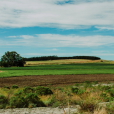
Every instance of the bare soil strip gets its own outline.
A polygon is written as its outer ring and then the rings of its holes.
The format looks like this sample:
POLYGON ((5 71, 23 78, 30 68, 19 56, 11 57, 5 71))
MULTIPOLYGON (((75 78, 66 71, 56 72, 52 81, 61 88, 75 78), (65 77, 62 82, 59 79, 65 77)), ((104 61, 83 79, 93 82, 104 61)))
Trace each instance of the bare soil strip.
POLYGON ((8 86, 17 85, 20 87, 29 86, 36 86, 43 85, 41 86, 52 85, 58 85, 63 84, 68 85, 66 84, 80 83, 86 81, 97 81, 101 82, 114 81, 114 74, 93 74, 89 75, 53 75, 37 76, 26 76, 14 77, 4 78, 0 78, 0 87, 8 86))

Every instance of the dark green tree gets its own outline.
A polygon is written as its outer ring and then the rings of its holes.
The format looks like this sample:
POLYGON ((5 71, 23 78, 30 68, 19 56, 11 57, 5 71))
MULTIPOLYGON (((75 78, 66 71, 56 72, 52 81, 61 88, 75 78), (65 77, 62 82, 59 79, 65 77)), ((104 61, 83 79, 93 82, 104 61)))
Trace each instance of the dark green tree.
POLYGON ((18 67, 24 66, 25 62, 23 58, 24 57, 22 57, 16 52, 14 51, 10 52, 9 51, 5 52, 5 53, 1 58, 1 63, 0 61, 1 66, 7 67, 16 66, 20 66, 18 67))

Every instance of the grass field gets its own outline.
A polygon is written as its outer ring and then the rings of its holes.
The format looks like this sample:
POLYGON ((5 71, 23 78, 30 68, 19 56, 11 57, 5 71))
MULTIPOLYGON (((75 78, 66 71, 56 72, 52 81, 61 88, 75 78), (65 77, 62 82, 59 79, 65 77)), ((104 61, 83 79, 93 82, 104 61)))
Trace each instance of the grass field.
POLYGON ((0 72, 0 77, 6 77, 19 76, 23 76, 40 75, 64 75, 81 74, 114 74, 114 64, 112 64, 106 61, 106 62, 95 61, 89 60, 84 60, 86 61, 82 60, 83 61, 79 60, 55 60, 53 61, 38 61, 34 62, 30 61, 26 63, 25 67, 9 67, 7 68, 1 67, 0 70, 1 71, 3 72, 0 72), (42 66, 41 63, 41 62, 42 62, 42 66), (78 63, 75 63, 76 62, 78 63), (46 65, 43 65, 44 64, 46 65))

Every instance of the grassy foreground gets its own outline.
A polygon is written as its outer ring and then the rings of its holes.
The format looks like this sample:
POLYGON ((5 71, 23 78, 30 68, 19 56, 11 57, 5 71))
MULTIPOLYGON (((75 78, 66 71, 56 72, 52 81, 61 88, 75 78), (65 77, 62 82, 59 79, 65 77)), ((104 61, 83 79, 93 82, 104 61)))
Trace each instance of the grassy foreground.
POLYGON ((33 87, 27 87, 21 88, 16 85, 11 86, 13 87, 8 87, 0 88, 0 108, 24 108, 43 107, 60 107, 64 109, 64 107, 68 107, 70 109, 71 106, 78 105, 79 109, 79 113, 77 114, 113 114, 114 110, 114 85, 112 84, 111 83, 106 85, 98 84, 98 82, 93 82, 86 81, 85 83, 77 84, 71 86, 57 87, 51 87, 53 86, 45 87, 41 86, 33 87), (105 101, 105 105, 107 106, 102 105, 105 101))
POLYGON ((1 73, 0 71, 0 77, 4 77, 19 76, 23 76, 40 75, 61 75, 78 74, 114 74, 114 64, 104 63, 76 63, 74 64, 60 64, 44 65, 29 66, 21 67, 10 67, 6 68, 2 67, 0 69, 1 73))

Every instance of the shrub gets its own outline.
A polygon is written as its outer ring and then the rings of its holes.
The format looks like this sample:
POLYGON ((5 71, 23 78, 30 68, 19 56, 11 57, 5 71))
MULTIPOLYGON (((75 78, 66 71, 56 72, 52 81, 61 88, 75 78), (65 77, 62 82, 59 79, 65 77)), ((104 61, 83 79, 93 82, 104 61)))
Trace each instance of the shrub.
POLYGON ((22 94, 24 94, 23 90, 19 90, 18 92, 13 95, 18 96, 22 96, 22 94))
POLYGON ((39 100, 41 99, 34 93, 29 93, 25 98, 26 101, 28 105, 28 108, 32 103, 32 106, 36 107, 40 107, 45 106, 43 102, 39 100))
POLYGON ((15 97, 11 97, 10 100, 10 107, 13 108, 23 108, 27 107, 27 102, 26 102, 24 97, 22 96, 13 96, 15 97))
POLYGON ((11 97, 10 102, 10 107, 17 108, 26 108, 30 107, 33 108, 31 107, 45 106, 43 102, 39 100, 41 99, 34 93, 23 94, 19 94, 23 91, 20 92, 14 95, 17 95, 13 97, 11 97))
POLYGON ((72 87, 71 89, 72 93, 78 94, 82 94, 85 93, 85 90, 80 89, 76 87, 72 87))
POLYGON ((107 90, 107 92, 111 95, 109 96, 114 97, 114 89, 112 88, 110 89, 107 90))
POLYGON ((56 107, 60 106, 61 102, 55 97, 57 96, 52 96, 48 101, 46 104, 45 102, 46 106, 52 107, 56 107))
POLYGON ((35 88, 35 92, 39 95, 50 95, 54 93, 49 89, 51 88, 40 86, 39 86, 35 88))
POLYGON ((13 84, 12 89, 16 89, 19 88, 18 85, 14 85, 13 84))
POLYGON ((111 89, 111 86, 101 86, 102 91, 103 90, 107 90, 111 89))
POLYGON ((23 89, 23 93, 26 93, 24 94, 29 93, 33 93, 34 92, 34 88, 30 87, 26 87, 23 89))
POLYGON ((11 88, 7 86, 3 86, 5 87, 4 88, 9 89, 11 88))
POLYGON ((113 114, 114 112, 114 101, 110 102, 109 104, 107 104, 106 108, 109 113, 109 114, 113 114))
POLYGON ((75 87, 73 87, 71 88, 72 92, 77 94, 79 90, 79 88, 75 87))
POLYGON ((98 84, 98 81, 94 81, 93 84, 98 84))
POLYGON ((0 95, 0 108, 5 108, 8 102, 8 100, 4 95, 0 95))
POLYGON ((81 110, 86 111, 93 112, 97 107, 97 106, 94 102, 88 101, 85 100, 85 101, 80 102, 81 110))
POLYGON ((88 81, 85 81, 84 86, 85 88, 90 87, 92 87, 92 82, 88 81))
POLYGON ((110 96, 105 92, 103 92, 103 94, 102 92, 100 96, 103 97, 106 102, 110 101, 110 96))

